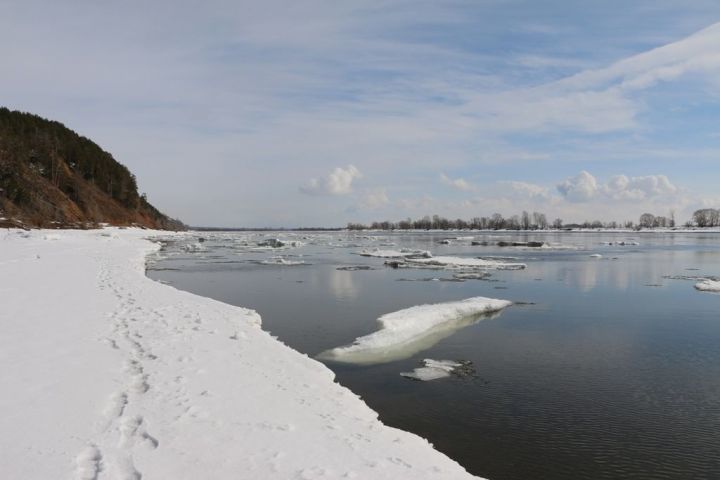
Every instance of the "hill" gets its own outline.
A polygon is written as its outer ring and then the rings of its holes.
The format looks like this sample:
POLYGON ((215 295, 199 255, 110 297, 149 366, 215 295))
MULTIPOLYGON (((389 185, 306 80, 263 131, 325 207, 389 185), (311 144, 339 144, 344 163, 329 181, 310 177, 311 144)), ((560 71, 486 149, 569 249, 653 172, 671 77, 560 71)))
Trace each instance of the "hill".
POLYGON ((150 204, 138 191, 135 177, 131 172, 95 143, 59 123, 32 114, 0 108, 0 226, 88 228, 101 223, 162 229, 184 229, 182 222, 167 217, 150 204))

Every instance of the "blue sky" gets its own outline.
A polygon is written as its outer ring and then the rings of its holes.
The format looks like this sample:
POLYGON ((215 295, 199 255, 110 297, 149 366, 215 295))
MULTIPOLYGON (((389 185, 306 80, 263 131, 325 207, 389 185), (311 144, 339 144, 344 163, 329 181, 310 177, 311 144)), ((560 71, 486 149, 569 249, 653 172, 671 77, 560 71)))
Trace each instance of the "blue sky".
POLYGON ((98 142, 137 174, 141 189, 157 207, 194 225, 257 226, 340 225, 349 221, 394 220, 434 213, 461 218, 536 209, 567 221, 635 219, 644 211, 667 215, 671 209, 683 220, 696 208, 720 205, 716 184, 720 175, 720 25, 720 3, 711 1, 407 1, 373 0, 353 2, 314 1, 102 2, 83 0, 71 2, 0 1, 0 104, 54 118, 98 142))

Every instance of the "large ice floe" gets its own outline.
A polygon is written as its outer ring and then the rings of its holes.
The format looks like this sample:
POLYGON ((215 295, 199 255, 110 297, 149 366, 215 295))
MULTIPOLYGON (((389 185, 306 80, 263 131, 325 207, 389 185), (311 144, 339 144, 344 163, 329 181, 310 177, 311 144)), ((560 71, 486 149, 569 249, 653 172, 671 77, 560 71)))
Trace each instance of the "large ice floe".
POLYGON ((368 257, 387 258, 428 258, 432 256, 429 251, 408 249, 394 250, 388 250, 375 249, 371 250, 363 250, 357 253, 359 255, 368 257))
POLYGON ((433 257, 426 258, 405 257, 402 262, 391 266, 410 268, 430 268, 464 270, 517 270, 526 268, 526 264, 522 263, 515 263, 477 258, 446 256, 433 257))
POLYGON ((700 291, 709 292, 716 292, 720 293, 720 281, 714 280, 706 279, 695 284, 695 288, 700 291))
POLYGON ((331 349, 321 353, 318 358, 325 360, 357 364, 378 364, 408 358, 417 353, 430 347, 459 329, 475 323, 481 320, 495 317, 505 308, 511 305, 511 301, 479 297, 474 297, 460 301, 416 306, 383 315, 376 320, 381 328, 376 332, 357 338, 352 344, 331 349))

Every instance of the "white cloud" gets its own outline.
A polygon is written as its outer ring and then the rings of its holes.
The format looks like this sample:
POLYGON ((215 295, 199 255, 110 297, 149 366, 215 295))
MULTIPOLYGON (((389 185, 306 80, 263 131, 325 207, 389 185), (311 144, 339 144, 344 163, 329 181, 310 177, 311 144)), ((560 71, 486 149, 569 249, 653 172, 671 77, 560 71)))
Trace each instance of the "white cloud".
POLYGON ((370 209, 376 209, 388 205, 390 201, 385 190, 381 188, 376 190, 368 191, 365 195, 361 204, 364 207, 370 209))
POLYGON ((474 189, 474 186, 464 179, 460 178, 452 179, 443 173, 440 175, 440 179, 443 184, 452 188, 463 191, 469 191, 474 189))
POLYGON ((594 176, 584 170, 576 176, 568 179, 557 185, 557 189, 568 201, 575 202, 581 202, 588 201, 595 197, 599 190, 597 182, 594 176))
POLYGON ((569 178, 557 185, 558 192, 567 200, 571 202, 586 202, 598 198, 606 200, 643 200, 656 197, 671 196, 679 193, 679 189, 671 183, 666 175, 654 175, 634 177, 628 177, 624 175, 618 175, 611 177, 607 183, 601 185, 594 176, 586 171, 582 171, 577 176, 569 178))
POLYGON ((299 189, 304 193, 314 195, 346 195, 352 192, 352 184, 354 180, 363 177, 360 172, 354 165, 348 165, 346 168, 338 167, 334 169, 325 177, 319 179, 315 178, 311 179, 308 183, 299 189))
POLYGON ((550 192, 548 188, 543 186, 521 181, 506 181, 502 182, 499 182, 501 186, 505 186, 509 187, 510 193, 514 193, 524 197, 527 197, 537 199, 546 199, 550 197, 550 192))

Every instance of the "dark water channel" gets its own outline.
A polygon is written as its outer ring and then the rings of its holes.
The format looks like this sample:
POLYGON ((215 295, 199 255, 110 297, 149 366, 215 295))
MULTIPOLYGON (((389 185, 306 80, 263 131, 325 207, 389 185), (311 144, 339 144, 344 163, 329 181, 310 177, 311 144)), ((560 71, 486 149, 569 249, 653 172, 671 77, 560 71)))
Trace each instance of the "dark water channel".
POLYGON ((538 234, 428 233, 360 236, 346 233, 279 233, 271 234, 197 233, 194 238, 172 243, 151 264, 149 276, 188 291, 259 311, 265 328, 293 348, 313 356, 376 330, 378 316, 412 306, 481 296, 519 301, 495 318, 482 320, 450 333, 431 346, 404 359, 372 365, 357 365, 328 362, 339 382, 363 397, 386 424, 417 433, 476 475, 494 479, 720 479, 720 295, 695 291, 693 280, 680 277, 720 276, 720 234, 594 234, 590 233, 538 234), (383 259, 356 255, 365 248, 431 250, 435 255, 505 257, 528 264, 525 270, 495 271, 485 280, 452 281, 452 271, 386 268, 383 259), (398 375, 419 366, 423 358, 468 360, 473 363, 477 375, 418 382, 398 375), (299 247, 257 250, 254 245, 270 237, 303 242, 299 247), (558 248, 497 247, 497 241, 548 241, 558 248), (458 235, 489 242, 488 246, 470 245, 470 239, 454 240, 443 246, 438 241, 458 235), (301 265, 269 265, 261 263, 279 255, 283 262, 306 262, 301 265), (340 267, 367 265, 371 270, 339 271, 340 267))

